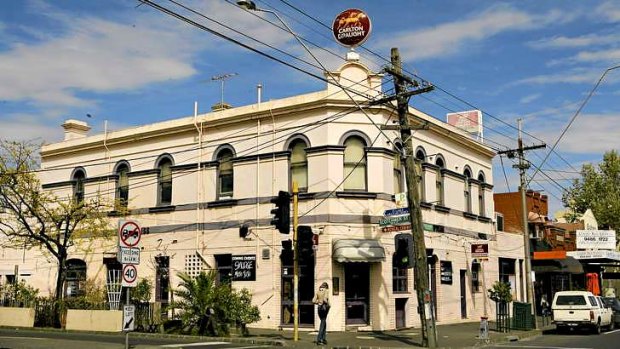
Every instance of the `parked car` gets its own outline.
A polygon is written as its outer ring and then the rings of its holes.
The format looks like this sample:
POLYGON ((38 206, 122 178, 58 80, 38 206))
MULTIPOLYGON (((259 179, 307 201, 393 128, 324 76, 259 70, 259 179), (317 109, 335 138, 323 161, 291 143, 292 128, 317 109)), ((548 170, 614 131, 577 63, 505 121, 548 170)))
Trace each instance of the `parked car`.
POLYGON ((620 327, 620 300, 614 297, 603 297, 603 302, 612 309, 613 313, 614 322, 616 327, 620 327))
POLYGON ((563 291, 555 293, 552 305, 552 319, 558 331, 562 331, 567 329, 585 327, 592 329, 594 333, 599 334, 603 326, 612 330, 615 324, 613 320, 613 312, 611 308, 605 305, 601 297, 596 296, 590 292, 584 291, 563 291))

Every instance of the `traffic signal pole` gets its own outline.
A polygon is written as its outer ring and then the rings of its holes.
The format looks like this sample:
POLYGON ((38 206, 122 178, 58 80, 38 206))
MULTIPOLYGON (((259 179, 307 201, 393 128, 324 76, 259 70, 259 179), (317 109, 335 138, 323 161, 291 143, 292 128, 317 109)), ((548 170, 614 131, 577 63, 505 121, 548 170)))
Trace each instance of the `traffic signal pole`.
MULTIPOLYGON (((420 194, 418 190, 419 174, 417 174, 413 156, 412 135, 408 115, 408 99, 406 89, 406 79, 402 74, 402 65, 398 48, 392 48, 391 53, 392 68, 389 72, 394 76, 394 81, 400 127, 401 139, 404 145, 405 160, 404 164, 406 177, 408 205, 412 230, 414 254, 414 286, 417 294, 418 310, 422 327, 422 346, 432 348, 437 347, 437 338, 432 307, 431 293, 429 289, 429 285, 426 250, 422 218, 420 207, 420 194)), ((425 92, 421 89, 420 93, 425 92)))
POLYGON ((293 305, 294 321, 294 341, 299 341, 299 303, 298 288, 299 282, 298 243, 298 185, 296 181, 293 181, 293 258, 294 262, 293 269, 293 283, 294 301, 293 305))

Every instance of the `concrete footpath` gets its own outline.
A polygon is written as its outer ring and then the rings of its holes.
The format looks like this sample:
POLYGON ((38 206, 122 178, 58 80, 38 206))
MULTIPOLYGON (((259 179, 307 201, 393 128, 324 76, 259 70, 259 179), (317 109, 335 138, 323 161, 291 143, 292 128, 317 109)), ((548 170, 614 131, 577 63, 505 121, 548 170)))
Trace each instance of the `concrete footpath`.
MULTIPOLYGON (((327 337, 328 344, 324 346, 315 346, 316 331, 299 331, 299 341, 293 341, 293 330, 284 330, 280 331, 251 329, 251 336, 257 343, 268 344, 262 341, 268 339, 273 341, 273 345, 281 345, 296 348, 317 348, 321 347, 330 348, 402 348, 414 346, 421 346, 421 336, 420 329, 408 329, 396 331, 381 331, 359 332, 355 331, 339 332, 328 332, 327 337)), ((487 342, 478 338, 479 332, 479 323, 470 322, 450 325, 437 325, 438 345, 442 348, 469 348, 485 346, 487 342)), ((493 331, 494 324, 490 323, 490 338, 488 343, 499 343, 524 339, 542 334, 542 329, 527 331, 518 331, 514 330, 504 333, 493 331)))
MULTIPOLYGON (((421 347, 421 334, 419 329, 414 328, 395 331, 362 331, 328 332, 327 337, 327 345, 316 345, 314 341, 318 332, 300 328, 298 341, 293 341, 293 329, 276 330, 250 329, 250 335, 245 337, 234 336, 222 338, 203 338, 196 337, 196 341, 223 341, 274 347, 309 348, 331 348, 335 349, 356 348, 362 349, 397 348, 421 347)), ((543 330, 553 328, 548 325, 543 327, 539 320, 538 329, 527 331, 512 330, 505 333, 494 331, 495 325, 492 321, 489 325, 489 340, 485 341, 478 338, 479 332, 479 322, 472 322, 437 326, 438 338, 438 347, 443 348, 478 348, 490 344, 521 340, 541 335, 543 330)), ((135 348, 153 348, 139 345, 135 348)), ((136 333, 131 336, 141 336, 136 333)), ((183 336, 186 340, 191 337, 183 336)))

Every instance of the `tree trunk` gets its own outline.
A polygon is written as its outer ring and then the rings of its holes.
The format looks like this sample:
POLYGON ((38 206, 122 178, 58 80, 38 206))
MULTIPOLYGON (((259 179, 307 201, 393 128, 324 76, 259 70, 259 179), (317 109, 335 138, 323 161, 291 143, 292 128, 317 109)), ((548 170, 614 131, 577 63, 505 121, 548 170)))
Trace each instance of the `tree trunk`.
POLYGON ((64 285, 66 277, 66 254, 62 253, 63 254, 59 254, 58 260, 57 279, 56 281, 55 298, 56 301, 61 301, 64 297, 64 285))

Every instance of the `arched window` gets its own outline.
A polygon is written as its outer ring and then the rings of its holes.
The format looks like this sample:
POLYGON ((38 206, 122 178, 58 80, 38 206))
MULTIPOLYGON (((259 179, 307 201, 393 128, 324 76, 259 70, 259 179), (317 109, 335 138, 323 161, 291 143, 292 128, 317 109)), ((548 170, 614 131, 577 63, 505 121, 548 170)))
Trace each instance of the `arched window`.
POLYGON ((485 181, 485 177, 483 172, 481 171, 478 176, 478 180, 479 184, 478 189, 478 201, 479 211, 478 215, 486 218, 485 200, 484 185, 485 181))
POLYGON ((86 177, 85 171, 81 168, 77 168, 74 172, 72 176, 73 186, 73 198, 76 203, 83 203, 84 199, 84 181, 86 177))
POLYGON ((158 206, 164 206, 171 205, 172 201, 172 170, 171 168, 173 164, 171 159, 168 157, 163 157, 159 160, 158 167, 159 172, 158 177, 158 206))
POLYGON ((86 264, 83 260, 79 259, 67 259, 66 264, 65 295, 71 297, 80 296, 84 294, 84 289, 86 278, 86 264))
POLYGON ((291 143, 289 148, 291 152, 290 170, 291 178, 292 182, 296 182, 298 186, 299 192, 307 192, 308 186, 308 167, 306 150, 307 146, 306 142, 301 139, 296 139, 291 143))
POLYGON ((233 165, 232 160, 234 155, 232 150, 228 148, 222 148, 217 154, 216 158, 218 162, 218 178, 217 195, 218 199, 232 198, 233 194, 234 184, 234 178, 233 165))
POLYGON ((463 174, 465 178, 464 179, 464 204, 465 212, 471 213, 472 209, 471 200, 471 184, 470 180, 472 175, 471 174, 471 170, 467 167, 466 167, 463 174))
POLYGON ((416 152, 415 157, 416 171, 419 177, 418 188, 421 202, 426 202, 425 183, 425 178, 423 169, 422 165, 425 161, 426 157, 424 150, 420 147, 416 152))
POLYGON ((365 143, 363 139, 357 136, 351 136, 344 141, 345 150, 344 153, 344 190, 359 190, 363 191, 367 190, 366 183, 366 168, 367 164, 366 160, 365 143))
POLYGON ((117 164, 116 171, 117 178, 116 183, 116 199, 118 207, 126 208, 128 203, 129 193, 129 182, 128 178, 129 168, 128 164, 124 162, 117 164))
POLYGON ((445 163, 442 157, 437 156, 435 163, 437 167, 436 172, 436 205, 444 206, 444 180, 443 175, 441 171, 445 167, 445 163))
POLYGON ((404 191, 403 180, 402 154, 402 150, 403 146, 399 143, 395 143, 394 147, 395 155, 394 153, 393 168, 394 194, 400 193, 404 191))

